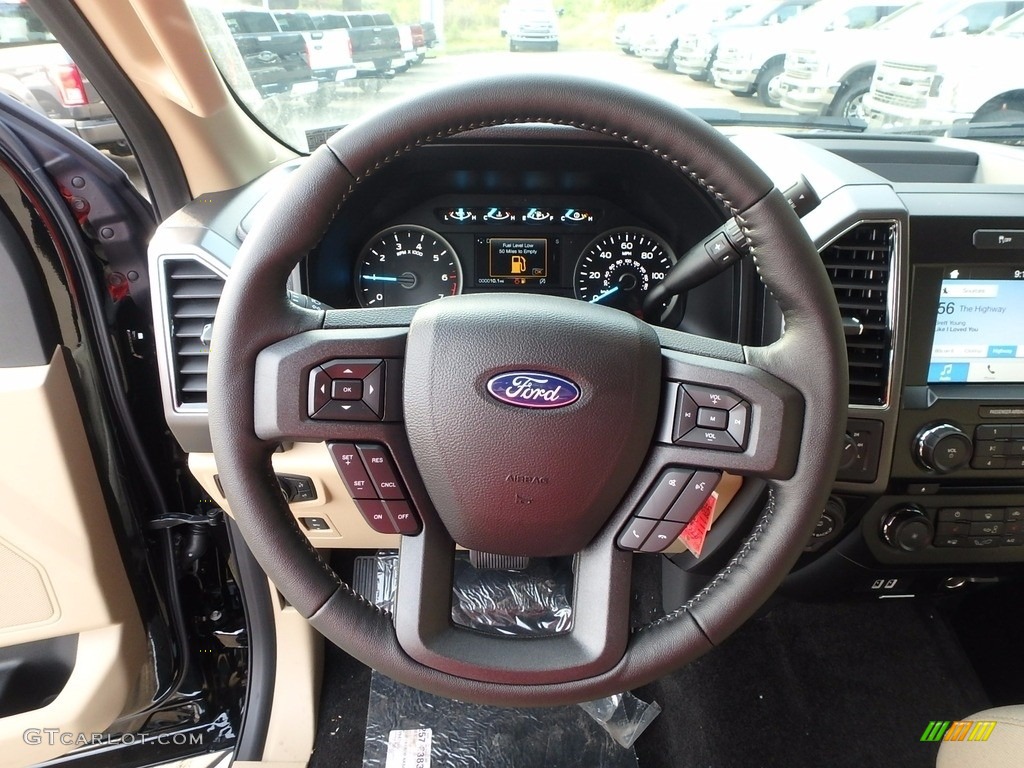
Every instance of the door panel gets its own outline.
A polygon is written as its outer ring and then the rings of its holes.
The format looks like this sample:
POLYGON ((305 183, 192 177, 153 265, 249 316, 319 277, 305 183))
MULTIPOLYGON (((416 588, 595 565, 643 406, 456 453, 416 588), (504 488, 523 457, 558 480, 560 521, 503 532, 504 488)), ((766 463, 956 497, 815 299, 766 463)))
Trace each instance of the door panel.
MULTIPOLYGON (((48 365, 0 369, 0 519, 0 648, 4 648, 8 668, 17 663, 19 646, 54 638, 77 638, 73 666, 68 680, 52 700, 38 708, 0 718, 0 767, 33 764, 66 752, 109 727, 136 695, 146 658, 146 646, 136 602, 127 579, 79 410, 64 353, 59 348, 48 365)), ((37 703, 23 688, 33 683, 30 675, 7 675, 10 684, 0 688, 0 709, 10 712, 18 701, 37 703)))

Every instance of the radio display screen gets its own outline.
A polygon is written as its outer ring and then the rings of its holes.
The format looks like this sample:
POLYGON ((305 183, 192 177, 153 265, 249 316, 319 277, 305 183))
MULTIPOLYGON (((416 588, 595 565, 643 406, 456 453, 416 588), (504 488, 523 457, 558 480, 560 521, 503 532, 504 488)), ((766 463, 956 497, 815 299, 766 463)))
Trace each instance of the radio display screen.
POLYGON ((936 321, 928 369, 927 383, 1024 383, 1024 269, 979 267, 947 270, 943 275, 936 312, 936 321))

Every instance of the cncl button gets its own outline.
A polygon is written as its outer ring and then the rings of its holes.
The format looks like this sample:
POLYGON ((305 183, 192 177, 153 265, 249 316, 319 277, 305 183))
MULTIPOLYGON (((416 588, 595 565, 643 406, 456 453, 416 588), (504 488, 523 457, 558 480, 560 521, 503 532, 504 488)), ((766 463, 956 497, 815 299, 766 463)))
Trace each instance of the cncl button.
POLYGON ((367 444, 358 444, 357 449, 368 472, 379 497, 386 500, 401 500, 407 497, 398 478, 397 473, 386 450, 379 446, 367 444))

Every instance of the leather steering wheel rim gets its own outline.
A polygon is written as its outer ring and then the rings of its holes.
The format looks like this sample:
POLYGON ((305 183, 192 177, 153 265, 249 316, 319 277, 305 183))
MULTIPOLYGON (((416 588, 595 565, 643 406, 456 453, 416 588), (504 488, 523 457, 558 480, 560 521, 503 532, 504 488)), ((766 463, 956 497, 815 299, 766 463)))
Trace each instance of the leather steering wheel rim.
MULTIPOLYGON (((221 483, 243 537, 277 588, 317 630, 355 658, 401 682, 431 692, 473 702, 510 706, 546 706, 595 699, 643 685, 694 659, 721 642, 764 603, 794 564, 823 508, 837 466, 847 398, 845 342, 832 288, 816 251, 785 199, 763 172, 719 132, 675 105, 607 83, 556 76, 535 75, 479 80, 434 91, 343 129, 309 157, 271 208, 248 235, 232 268, 219 305, 210 359, 209 384, 210 431, 221 483), (408 325, 412 313, 400 310, 315 312, 291 304, 285 287, 289 273, 318 243, 343 204, 367 177, 414 148, 474 129, 517 123, 544 123, 571 126, 613 138, 647 151, 674 167, 740 222, 762 281, 778 303, 786 320, 783 338, 767 347, 739 347, 658 329, 662 348, 706 357, 710 365, 741 365, 780 379, 800 394, 799 451, 787 476, 770 478, 768 504, 731 561, 685 606, 629 635, 622 654, 577 679, 521 683, 514 678, 483 680, 437 669, 414 659, 399 641, 392 617, 363 599, 328 567, 298 528, 278 489, 270 458, 278 443, 258 428, 258 358, 266 348, 328 327, 337 329, 408 325)), ((304 397, 298 381, 290 397, 304 397)))

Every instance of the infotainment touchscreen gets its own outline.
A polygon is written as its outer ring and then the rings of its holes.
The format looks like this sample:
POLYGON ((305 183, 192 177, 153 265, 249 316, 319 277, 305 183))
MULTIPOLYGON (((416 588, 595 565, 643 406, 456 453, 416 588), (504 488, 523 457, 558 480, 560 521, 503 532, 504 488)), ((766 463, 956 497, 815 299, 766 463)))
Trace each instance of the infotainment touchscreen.
POLYGON ((928 383, 974 382, 981 383, 1024 383, 1024 269, 976 268, 949 269, 943 276, 936 313, 936 321, 928 371, 928 383))

